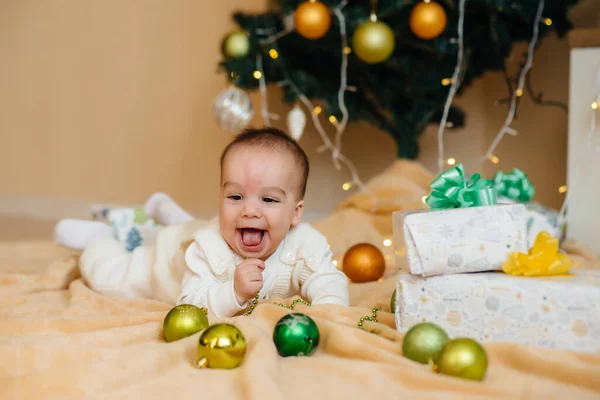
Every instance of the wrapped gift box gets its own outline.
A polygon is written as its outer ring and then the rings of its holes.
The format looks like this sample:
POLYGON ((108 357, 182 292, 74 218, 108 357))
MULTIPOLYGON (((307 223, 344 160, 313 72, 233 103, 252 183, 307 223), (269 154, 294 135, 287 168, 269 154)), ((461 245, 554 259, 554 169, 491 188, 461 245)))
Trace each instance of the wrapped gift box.
MULTIPOLYGON (((547 232, 560 241, 564 235, 564 226, 560 224, 558 211, 544 206, 539 203, 531 201, 532 202, 523 203, 526 208, 525 217, 529 249, 533 244, 538 234, 543 231, 547 232)), ((508 198, 500 197, 499 199, 499 203, 504 204, 515 204, 516 202, 508 198)))
POLYGON ((497 272, 493 272, 438 276, 425 278, 404 273, 399 275, 397 282, 395 317, 398 331, 405 332, 415 324, 426 321, 435 323, 444 328, 451 337, 469 337, 482 341, 509 341, 545 347, 591 352, 600 350, 600 271, 574 270, 571 274, 551 277, 519 277, 497 272))
POLYGON ((437 275, 500 270, 510 253, 515 251, 528 252, 525 218, 525 207, 521 204, 500 205, 462 208, 435 211, 399 212, 393 213, 393 225, 396 266, 402 265, 403 257, 407 258, 410 273, 424 277, 437 275))

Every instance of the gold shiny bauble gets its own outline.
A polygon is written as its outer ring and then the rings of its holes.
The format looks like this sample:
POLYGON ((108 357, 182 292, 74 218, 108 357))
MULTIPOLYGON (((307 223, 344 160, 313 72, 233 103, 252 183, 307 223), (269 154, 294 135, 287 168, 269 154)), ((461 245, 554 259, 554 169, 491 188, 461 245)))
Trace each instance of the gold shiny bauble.
POLYGON ((317 39, 322 37, 329 31, 331 24, 331 12, 329 8, 321 2, 315 1, 306 1, 298 6, 294 15, 294 22, 296 31, 305 38, 310 39, 317 39))
POLYGON ((239 329, 233 325, 224 323, 220 323, 211 326, 202 333, 199 339, 198 352, 199 359, 196 365, 200 368, 227 369, 235 368, 241 364, 245 355, 247 346, 245 338, 239 329))
POLYGON ((352 40, 353 50, 357 57, 366 62, 371 64, 383 62, 390 57, 394 50, 395 44, 395 40, 393 32, 389 26, 382 22, 369 20, 360 24, 355 31, 352 40))
POLYGON ((435 324, 431 323, 421 323, 412 327, 405 335, 403 341, 403 355, 407 358, 420 363, 436 362, 439 358, 445 345, 449 339, 448 335, 442 328, 435 324))
POLYGON ((343 271, 352 282, 358 283, 375 281, 381 278, 385 271, 385 260, 381 251, 376 247, 367 243, 361 243, 353 246, 345 253, 343 260, 343 271))
POLYGON ((167 342, 175 341, 187 337, 207 328, 209 324, 205 310, 189 304, 182 304, 171 309, 166 316, 163 323, 163 333, 167 342))
POLYGON ((250 44, 248 34, 243 30, 236 30, 227 35, 223 44, 223 51, 226 57, 235 58, 243 57, 247 55, 250 48, 250 44))
POLYGON ((447 342, 442 351, 440 358, 436 363, 438 372, 457 377, 474 380, 483 380, 486 373, 488 364, 486 352, 480 344, 473 340, 468 338, 459 338, 447 342))
POLYGON ((438 3, 432 2, 427 3, 421 2, 415 6, 411 12, 409 20, 409 25, 412 32, 418 37, 422 39, 433 39, 443 32, 447 23, 447 16, 445 10, 438 3))

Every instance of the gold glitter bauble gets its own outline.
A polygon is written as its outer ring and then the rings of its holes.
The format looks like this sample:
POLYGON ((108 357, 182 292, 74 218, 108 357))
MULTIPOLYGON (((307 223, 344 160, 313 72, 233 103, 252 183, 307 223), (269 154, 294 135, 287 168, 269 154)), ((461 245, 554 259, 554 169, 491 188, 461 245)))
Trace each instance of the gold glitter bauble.
POLYGON ((329 31, 331 24, 331 12, 329 8, 321 2, 315 1, 306 1, 298 6, 294 15, 294 22, 296 31, 305 38, 310 39, 317 39, 322 37, 329 31))
POLYGON ((474 340, 467 338, 459 338, 447 342, 442 350, 440 358, 435 363, 437 366, 437 371, 443 374, 479 381, 483 380, 486 374, 488 363, 486 352, 480 344, 474 340))
POLYGON ((235 368, 241 364, 245 355, 247 346, 245 338, 239 329, 235 326, 230 324, 220 323, 211 326, 202 333, 199 339, 198 352, 199 359, 197 365, 200 368, 227 369, 235 368))
POLYGON ((353 246, 345 253, 343 260, 343 271, 352 282, 358 283, 375 281, 381 278, 385 271, 385 260, 381 251, 376 247, 367 243, 361 243, 353 246))
POLYGON ((390 27, 384 23, 379 21, 373 21, 369 20, 360 24, 355 31, 352 40, 352 48, 357 57, 366 62, 371 64, 383 62, 390 57, 394 50, 395 46, 395 39, 394 34, 390 27))
POLYGON ((163 323, 163 334, 167 342, 175 341, 187 337, 207 328, 209 324, 205 310, 189 304, 182 304, 171 309, 167 314, 163 323))
POLYGON ((412 32, 418 37, 422 39, 433 39, 443 32, 447 23, 447 16, 445 10, 438 3, 432 2, 427 3, 423 2, 419 2, 412 10, 409 19, 409 25, 412 32))

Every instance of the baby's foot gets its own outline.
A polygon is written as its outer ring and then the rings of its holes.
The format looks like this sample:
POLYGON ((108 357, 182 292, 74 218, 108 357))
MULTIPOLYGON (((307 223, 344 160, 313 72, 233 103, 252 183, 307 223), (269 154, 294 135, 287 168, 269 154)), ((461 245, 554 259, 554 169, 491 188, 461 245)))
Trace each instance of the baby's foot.
POLYGON ((84 250, 90 242, 100 239, 109 239, 113 238, 112 227, 102 222, 71 219, 63 219, 55 226, 54 233, 54 239, 57 244, 76 250, 84 250))
POLYGON ((150 198, 145 202, 144 210, 146 214, 160 224, 165 225, 173 225, 188 222, 195 219, 184 210, 168 195, 165 193, 159 192, 150 196, 150 198))

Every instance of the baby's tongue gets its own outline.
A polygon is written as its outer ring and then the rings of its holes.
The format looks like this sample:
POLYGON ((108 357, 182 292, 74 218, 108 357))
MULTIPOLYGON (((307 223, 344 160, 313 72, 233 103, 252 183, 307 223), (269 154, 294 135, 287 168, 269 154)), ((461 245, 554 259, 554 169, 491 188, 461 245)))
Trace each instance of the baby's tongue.
POLYGON ((255 246, 261 243, 263 231, 262 233, 262 230, 254 229, 242 229, 242 240, 245 246, 255 246))

